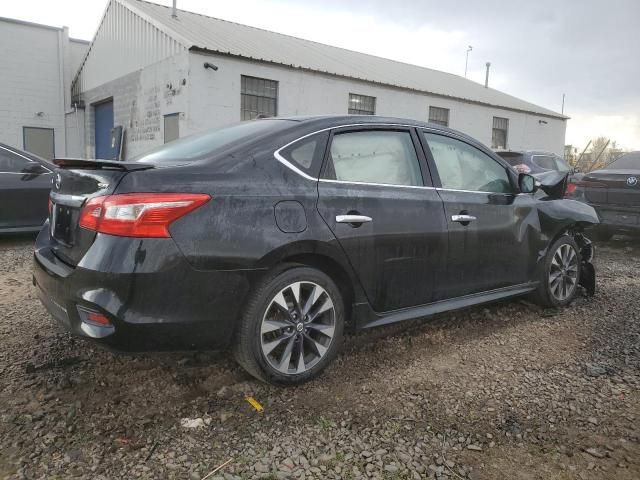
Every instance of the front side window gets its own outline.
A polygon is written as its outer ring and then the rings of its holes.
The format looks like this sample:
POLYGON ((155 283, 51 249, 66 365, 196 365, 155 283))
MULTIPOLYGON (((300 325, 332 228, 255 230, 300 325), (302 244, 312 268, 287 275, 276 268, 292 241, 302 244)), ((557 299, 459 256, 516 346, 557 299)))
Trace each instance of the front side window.
POLYGON ((412 186, 422 186, 423 182, 417 156, 410 133, 406 131, 390 131, 377 130, 348 132, 335 134, 331 144, 325 178, 342 181, 412 186))
POLYGON ((3 148, 0 148, 0 173, 20 173, 32 163, 21 157, 3 148))
POLYGON ((506 168, 483 152, 461 141, 449 137, 423 132, 432 155, 441 182, 442 188, 446 189, 502 193, 513 193, 506 168))
POLYGON ((509 120, 506 118, 497 117, 493 117, 492 144, 492 148, 500 148, 505 149, 507 148, 508 130, 509 120))
POLYGON ((365 115, 375 115, 376 97, 361 95, 350 93, 349 96, 348 114, 365 115))
POLYGON ((241 120, 252 120, 258 118, 277 116, 278 82, 273 80, 264 79, 241 75, 241 120))
POLYGON ((449 109, 431 106, 429 109, 429 123, 432 123, 447 127, 448 127, 449 123, 449 109))

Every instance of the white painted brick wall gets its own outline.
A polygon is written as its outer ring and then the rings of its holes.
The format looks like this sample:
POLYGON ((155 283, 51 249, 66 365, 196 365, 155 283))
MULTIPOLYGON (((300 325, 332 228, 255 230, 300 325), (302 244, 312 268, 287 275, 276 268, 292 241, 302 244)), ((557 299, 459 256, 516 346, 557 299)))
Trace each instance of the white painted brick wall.
POLYGON ((2 70, 0 77, 0 141, 19 148, 24 148, 22 127, 26 126, 55 128, 55 150, 58 155, 64 153, 64 122, 62 92, 58 58, 58 31, 0 21, 0 63, 2 70), (39 117, 36 112, 43 112, 39 117))
POLYGON ((248 75, 279 81, 278 115, 283 115, 348 114, 348 94, 353 93, 376 97, 376 114, 428 121, 429 105, 450 109, 450 127, 463 132, 490 146, 491 142, 493 116, 509 118, 508 149, 538 149, 563 154, 566 124, 564 120, 517 112, 422 94, 319 74, 242 60, 226 56, 213 56, 190 53, 190 108, 187 115, 187 124, 189 132, 195 132, 240 120, 240 75, 248 75), (219 66, 218 72, 203 68, 203 63, 208 61, 219 66), (538 120, 545 120, 547 124, 541 124, 538 120))
MULTIPOLYGON (((63 82, 65 74, 69 77, 71 67, 64 63, 64 53, 60 51, 60 45, 68 41, 66 30, 42 27, 24 23, 0 20, 0 64, 2 69, 0 76, 0 142, 23 149, 23 127, 28 126, 54 129, 56 156, 66 156, 65 109, 63 82)), ((80 54, 83 44, 75 48, 76 54, 80 54)))
POLYGON ((130 158, 163 143, 163 116, 172 113, 182 113, 180 121, 180 137, 240 121, 240 79, 243 74, 279 81, 278 115, 346 114, 348 109, 348 94, 353 93, 375 96, 377 114, 428 121, 429 106, 450 108, 450 125, 490 146, 494 116, 509 118, 508 149, 539 149, 563 154, 566 121, 452 100, 318 74, 247 61, 224 56, 213 56, 191 53, 182 53, 83 93, 82 98, 86 103, 85 120, 85 156, 92 159, 95 154, 93 104, 112 98, 114 102, 114 124, 125 126, 125 158, 130 158), (219 67, 218 71, 203 68, 205 62, 214 63, 219 67))

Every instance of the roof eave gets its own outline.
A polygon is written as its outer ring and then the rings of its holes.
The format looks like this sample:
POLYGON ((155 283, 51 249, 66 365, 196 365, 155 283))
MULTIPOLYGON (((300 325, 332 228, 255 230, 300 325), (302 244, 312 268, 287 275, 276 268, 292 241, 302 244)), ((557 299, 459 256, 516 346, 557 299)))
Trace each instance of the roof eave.
POLYGON ((273 61, 214 49, 192 45, 189 49, 189 51, 206 54, 222 55, 228 57, 244 59, 287 68, 321 74, 352 80, 360 81, 366 83, 393 88, 405 91, 409 91, 446 99, 464 102, 465 103, 484 106, 533 115, 561 120, 567 120, 571 118, 560 114, 556 114, 516 108, 502 105, 489 103, 462 97, 453 96, 430 91, 425 89, 419 89, 367 79, 359 77, 350 76, 333 72, 314 69, 307 67, 273 61))

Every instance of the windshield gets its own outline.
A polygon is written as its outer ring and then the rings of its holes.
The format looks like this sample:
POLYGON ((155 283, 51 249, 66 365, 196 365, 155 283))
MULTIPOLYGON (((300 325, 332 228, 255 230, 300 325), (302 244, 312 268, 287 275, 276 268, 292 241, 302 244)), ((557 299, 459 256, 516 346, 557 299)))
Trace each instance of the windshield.
POLYGON ((186 163, 206 158, 215 153, 271 133, 283 130, 291 125, 290 121, 280 120, 255 120, 236 124, 216 130, 190 136, 168 143, 147 152, 132 159, 133 162, 149 163, 159 165, 169 165, 179 163, 186 163))
POLYGON ((618 169, 640 170, 640 152, 635 152, 624 155, 607 166, 607 168, 618 169))

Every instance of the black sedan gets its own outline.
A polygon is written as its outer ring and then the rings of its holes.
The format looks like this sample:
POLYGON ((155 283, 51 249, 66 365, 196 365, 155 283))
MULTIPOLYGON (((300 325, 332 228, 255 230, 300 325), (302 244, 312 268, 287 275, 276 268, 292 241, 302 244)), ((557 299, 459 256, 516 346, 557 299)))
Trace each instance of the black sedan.
POLYGON ((578 180, 573 181, 568 187, 568 193, 569 197, 589 204, 595 208, 601 218, 601 223, 595 230, 595 236, 600 240, 608 240, 616 233, 636 235, 640 234, 640 152, 632 152, 622 156, 605 167, 585 174, 578 180))
POLYGON ((36 232, 40 230, 48 216, 48 201, 52 180, 52 173, 55 165, 35 155, 14 148, 4 144, 0 144, 0 234, 9 233, 36 232))
POLYGON ((316 376, 336 356, 345 326, 363 329, 526 294, 547 306, 563 306, 572 301, 581 283, 592 291, 594 276, 590 243, 580 232, 598 221, 595 211, 583 203, 536 194, 534 177, 517 172, 485 146, 461 133, 417 121, 365 116, 266 119, 248 122, 172 142, 129 162, 58 160, 50 220, 37 239, 33 277, 43 304, 65 329, 119 349, 191 347, 221 349, 232 346, 237 360, 254 376, 270 383, 295 384, 316 376))

